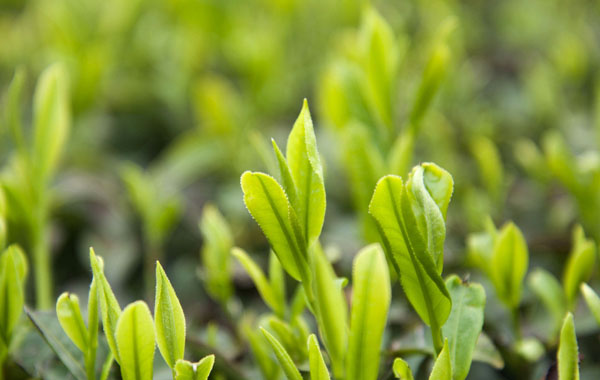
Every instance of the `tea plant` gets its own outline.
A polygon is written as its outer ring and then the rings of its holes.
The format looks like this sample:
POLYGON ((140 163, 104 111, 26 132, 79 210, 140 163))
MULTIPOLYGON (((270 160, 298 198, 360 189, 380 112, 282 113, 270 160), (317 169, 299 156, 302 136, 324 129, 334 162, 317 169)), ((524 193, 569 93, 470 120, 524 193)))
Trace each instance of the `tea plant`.
POLYGON ((28 131, 23 124, 23 110, 21 104, 21 94, 25 78, 23 71, 17 71, 11 84, 7 97, 5 116, 16 150, 3 176, 2 187, 6 201, 6 217, 8 222, 16 227, 11 233, 25 234, 32 257, 37 306, 41 309, 47 309, 51 307, 53 292, 52 270, 48 232, 49 218, 52 202, 51 181, 57 169, 60 158, 69 134, 70 124, 68 85, 64 68, 58 65, 54 65, 45 70, 38 81, 33 100, 33 108, 31 136, 26 135, 28 131))
MULTIPOLYGON (((121 375, 124 380, 153 380, 154 356, 156 344, 166 364, 171 368, 173 380, 207 380, 214 362, 214 356, 207 356, 195 364, 184 359, 186 322, 182 308, 171 284, 160 264, 156 262, 156 285, 154 319, 145 301, 135 301, 122 310, 103 272, 103 261, 90 249, 90 259, 94 277, 91 284, 88 302, 88 322, 87 327, 82 317, 77 296, 65 292, 59 297, 56 307, 58 319, 66 334, 84 355, 85 376, 79 363, 70 358, 66 364, 76 378, 92 380, 97 378, 95 362, 98 343, 98 309, 99 307, 104 333, 110 350, 105 359, 99 378, 103 380, 108 378, 113 360, 119 364, 121 375)), ((56 346, 52 349, 64 351, 56 346)))
MULTIPOLYGON (((323 174, 308 106, 306 102, 290 133, 285 157, 273 141, 273 147, 279 163, 282 185, 269 175, 255 172, 244 172, 241 181, 246 206, 263 231, 282 266, 290 276, 300 282, 309 309, 314 316, 329 359, 333 377, 341 379, 376 379, 379 372, 380 352, 391 299, 390 267, 395 277, 399 277, 407 297, 421 318, 431 329, 436 361, 431 375, 435 379, 466 378, 476 343, 483 324, 484 290, 477 284, 465 284, 457 277, 450 277, 445 283, 441 276, 445 230, 445 217, 453 188, 451 175, 434 164, 423 164, 413 169, 406 184, 397 176, 385 176, 378 182, 369 209, 381 233, 383 250, 379 244, 370 245, 359 252, 354 261, 352 299, 349 320, 346 313, 347 303, 341 292, 344 280, 338 278, 320 246, 319 239, 325 212, 325 194, 323 174)), ((262 329, 287 379, 302 379, 288 348, 293 349, 286 341, 289 336, 270 324, 274 334, 262 329)), ((274 293, 274 289, 262 272, 243 251, 237 249, 233 252, 250 274, 265 302, 281 315, 284 309, 274 293)), ((315 335, 308 337, 308 361, 312 378, 330 378, 326 363, 321 356, 315 335)), ((307 357, 296 355, 296 361, 302 363, 307 357)), ((264 373, 269 379, 277 376, 264 373)))

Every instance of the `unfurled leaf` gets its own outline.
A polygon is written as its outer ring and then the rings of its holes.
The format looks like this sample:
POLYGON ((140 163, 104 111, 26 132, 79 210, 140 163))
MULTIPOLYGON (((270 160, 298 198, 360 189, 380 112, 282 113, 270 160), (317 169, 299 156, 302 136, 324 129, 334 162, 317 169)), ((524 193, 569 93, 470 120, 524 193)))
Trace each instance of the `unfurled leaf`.
POLYGON ((179 359, 183 359, 185 344, 186 325, 185 318, 182 308, 175 292, 160 263, 156 263, 156 287, 155 310, 154 312, 157 344, 162 355, 169 367, 173 368, 179 359))
POLYGON ((488 364, 493 367, 497 369, 502 369, 504 366, 504 361, 501 354, 489 337, 483 332, 479 336, 473 354, 473 360, 488 364))
POLYGON ((230 251, 233 245, 233 239, 231 231, 225 219, 214 205, 208 204, 204 206, 202 217, 199 226, 204 242, 202 250, 203 274, 207 290, 212 297, 225 304, 230 297, 233 291, 231 282, 230 263, 230 251))
POLYGON ((597 322, 600 326, 600 298, 594 290, 585 283, 581 285, 581 291, 584 297, 585 301, 597 322))
POLYGON ((301 249, 288 216, 291 207, 285 193, 279 184, 271 177, 262 173, 254 173, 246 171, 241 178, 241 184, 247 209, 260 226, 284 268, 292 277, 299 281, 307 278, 308 268, 307 258, 301 249))
POLYGON ((564 291, 558 280, 550 273, 540 268, 535 268, 528 277, 527 283, 531 289, 543 303, 547 310, 551 313, 557 333, 561 325, 565 314, 567 310, 567 303, 564 291))
POLYGON ((7 345, 10 344, 13 331, 22 313, 25 299, 24 293, 25 277, 27 270, 27 262, 21 249, 14 245, 10 245, 0 256, 0 294, 4 295, 0 299, 0 331, 2 342, 7 345))
POLYGON ((175 367, 176 375, 175 380, 207 380, 212 370, 214 363, 215 359, 215 355, 210 355, 205 357, 196 363, 192 363, 188 361, 180 359, 177 362, 175 367))
POLYGON ((335 377, 342 377, 344 362, 348 341, 348 327, 347 306, 345 298, 341 288, 336 283, 337 278, 331 265, 320 248, 315 250, 313 258, 313 280, 312 282, 315 299, 314 310, 318 322, 319 330, 325 346, 330 357, 333 372, 335 377))
POLYGON ((302 232, 309 246, 317 240, 321 232, 324 220, 326 204, 323 171, 317 147, 313 124, 306 99, 301 111, 289 135, 286 150, 286 156, 292 178, 297 190, 297 201, 291 203, 296 211, 302 232))
MULTIPOLYGON (((399 176, 384 176, 378 183, 369 206, 369 212, 375 219, 381 229, 384 239, 384 249, 391 251, 390 255, 393 259, 393 263, 399 272, 402 286, 411 304, 425 323, 438 331, 449 316, 451 309, 451 299, 433 256, 428 247, 435 247, 440 248, 440 238, 443 244, 443 237, 438 234, 443 231, 432 231, 433 235, 430 240, 424 235, 429 228, 424 220, 423 210, 412 195, 408 191, 399 176), (420 216, 421 226, 420 228, 416 218, 420 216)), ((426 204, 428 208, 434 207, 438 202, 444 206, 446 192, 437 190, 446 188, 443 186, 435 190, 437 202, 431 196, 426 204)), ((431 220, 429 224, 432 228, 439 226, 439 222, 431 220)), ((427 199, 426 195, 422 193, 422 187, 413 185, 414 188, 421 187, 421 200, 427 199)), ((437 209, 437 217, 442 217, 442 210, 437 209)), ((430 210, 430 214, 435 215, 435 210, 430 210)), ((440 347, 442 342, 437 343, 440 347)), ((422 174, 418 177, 423 178, 422 174)))
POLYGON ((392 29, 375 9, 370 6, 365 13, 359 37, 359 47, 361 55, 361 65, 364 73, 363 90, 370 110, 377 122, 382 127, 383 136, 388 136, 388 132, 393 129, 393 104, 397 69, 399 58, 399 45, 395 39, 392 29))
POLYGON ((317 338, 314 334, 311 334, 308 339, 309 369, 310 367, 310 380, 330 380, 330 378, 328 370, 320 350, 317 338))
POLYGON ((521 232, 516 225, 512 223, 507 223, 501 230, 495 243, 490 270, 492 281, 499 299, 506 305, 511 308, 517 307, 521 299, 522 285, 524 277, 527 271, 528 263, 528 249, 524 238, 521 232))
POLYGON ((21 99, 25 78, 25 72, 23 68, 19 68, 15 72, 13 79, 8 90, 5 113, 6 120, 5 121, 9 128, 18 150, 22 156, 26 156, 27 154, 25 141, 23 136, 21 99))
POLYGON ((121 373, 124 380, 152 380, 153 376, 153 364, 155 348, 155 340, 154 325, 150 311, 147 305, 142 301, 137 301, 125 307, 118 321, 115 334, 117 346, 119 353, 121 373))
POLYGON ((450 354, 452 365, 452 375, 454 380, 462 380, 466 378, 470 368, 475 347, 483 326, 485 304, 486 300, 485 290, 481 285, 474 283, 463 283, 461 279, 457 276, 453 275, 446 280, 446 285, 451 296, 452 302, 452 310, 448 319, 442 330, 444 335, 448 340, 450 354))
POLYGON ((76 295, 67 293, 65 292, 58 298, 56 306, 56 311, 58 319, 64 331, 71 340, 82 352, 86 351, 89 343, 88 338, 88 332, 80 310, 79 301, 76 295))
POLYGON ((388 269, 384 253, 377 243, 364 248, 357 254, 353 266, 353 290, 349 342, 346 363, 346 378, 357 380, 376 380, 378 375, 382 337, 386 324, 391 297, 391 293, 388 269))
POLYGON ((102 318, 102 324, 108 344, 116 360, 120 365, 120 358, 115 336, 117 323, 120 318, 121 313, 121 309, 117 300, 103 272, 103 268, 100 258, 95 255, 93 248, 90 248, 90 260, 94 276, 94 280, 96 283, 102 318))
POLYGON ((67 76, 65 70, 59 65, 52 65, 42 73, 35 91, 33 103, 33 119, 34 137, 33 142, 32 161, 35 165, 35 170, 40 179, 46 179, 53 173, 67 138, 70 127, 70 117, 67 76))
POLYGON ((250 350, 254 359, 258 364, 258 366, 265 380, 275 380, 280 378, 280 369, 277 363, 273 361, 270 354, 272 350, 269 342, 265 339, 261 332, 257 331, 254 327, 243 321, 242 324, 242 331, 249 344, 250 350))
POLYGON ((422 120, 439 88, 445 76, 451 55, 450 51, 445 40, 447 35, 451 32, 454 27, 455 21, 449 18, 440 28, 438 43, 433 49, 426 66, 410 113, 409 122, 412 129, 418 131, 422 120))
POLYGON ((487 191, 496 201, 499 201, 504 187, 504 178, 502 161, 498 149, 492 140, 484 136, 476 136, 471 142, 470 147, 473 155, 477 163, 481 180, 487 191))
POLYGON ((581 284, 589 280, 594 270, 596 258, 596 247, 594 241, 590 239, 586 239, 582 226, 576 226, 573 231, 573 246, 563 274, 563 282, 564 290, 569 308, 573 308, 574 304, 576 298, 581 284))
POLYGON ((285 305, 280 303, 274 293, 274 291, 262 270, 245 251, 235 246, 231 251, 232 255, 237 258, 253 281, 264 302, 280 316, 284 315, 284 309, 285 305))
POLYGON ((573 315, 568 312, 564 320, 560 335, 559 347, 557 352, 558 374, 558 380, 579 380, 579 366, 578 349, 573 319, 573 315))
POLYGON ((430 375, 429 380, 452 380, 452 364, 448 344, 446 340, 442 350, 438 356, 435 362, 430 375))
POLYGON ((286 159, 276 143, 274 139, 272 139, 272 144, 278 163, 280 171, 280 175, 284 190, 287 196, 289 201, 292 205, 296 204, 297 200, 297 192, 296 185, 293 178, 288 164, 286 159))
POLYGON ((302 377, 296 366, 288 353, 278 340, 274 337, 267 331, 261 327, 261 330, 269 343, 284 373, 288 380, 302 380, 302 377))
POLYGON ((299 362, 305 360, 308 354, 305 344, 307 338, 299 335, 297 330, 289 323, 283 321, 274 316, 267 318, 269 328, 278 339, 278 340, 284 348, 290 355, 294 359, 299 362))
POLYGON ((394 375, 395 377, 401 380, 414 380, 413 374, 411 369, 407 362, 400 358, 396 358, 394 361, 393 365, 393 369, 394 375))

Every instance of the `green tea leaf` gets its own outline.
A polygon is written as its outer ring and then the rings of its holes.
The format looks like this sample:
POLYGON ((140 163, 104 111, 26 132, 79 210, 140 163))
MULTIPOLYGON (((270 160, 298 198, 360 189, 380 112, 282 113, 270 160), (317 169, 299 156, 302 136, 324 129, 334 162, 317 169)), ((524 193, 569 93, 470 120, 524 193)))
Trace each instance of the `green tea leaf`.
POLYGON ((305 345, 306 337, 300 337, 297 330, 289 323, 283 321, 274 316, 271 316, 267 319, 270 330, 274 333, 278 340, 291 357, 297 361, 302 361, 307 358, 308 353, 305 345))
POLYGON ((270 344, 264 338, 260 332, 256 331, 255 327, 250 325, 244 321, 242 323, 242 331, 249 344, 250 350, 265 380, 275 380, 280 378, 280 368, 272 359, 270 353, 271 349, 270 344))
POLYGON ((528 249, 524 238, 521 232, 516 225, 511 222, 505 225, 501 230, 495 244, 491 264, 491 278, 496 290, 498 296, 501 301, 511 308, 517 307, 521 299, 522 283, 527 270, 528 262, 528 249))
POLYGON ((15 245, 11 245, 4 251, 0 257, 0 294, 4 295, 0 299, 0 332, 2 340, 6 345, 10 345, 13 331, 18 322, 23 310, 24 302, 24 295, 25 275, 27 271, 26 260, 21 250, 15 245))
POLYGON ((433 256, 428 252, 414 216, 410 199, 400 177, 388 175, 384 177, 378 182, 369 207, 369 213, 375 218, 388 242, 394 262, 400 273, 401 284, 411 304, 425 323, 437 329, 441 328, 451 311, 451 301, 450 296, 433 260, 433 256))
POLYGON ((563 283, 567 300, 567 305, 571 308, 573 307, 581 284, 589 280, 594 270, 596 258, 596 247, 594 241, 590 239, 586 239, 582 226, 576 226, 573 231, 573 246, 563 274, 563 283))
POLYGON ((82 352, 86 351, 89 343, 88 340, 88 331, 81 314, 78 297, 76 295, 65 292, 57 299, 56 310, 57 316, 61 326, 67 335, 82 352))
POLYGON ((274 139, 272 139, 272 144, 278 163, 280 171, 280 175, 283 186, 285 192, 288 197, 290 204, 294 205, 297 201, 297 190, 288 164, 286 159, 276 143, 274 139))
POLYGON ((254 173, 247 171, 241 176, 241 184, 244 194, 244 200, 249 212, 260 226, 286 271, 296 280, 301 281, 307 277, 308 269, 307 259, 301 250, 299 244, 296 240, 292 225, 288 217, 288 212, 291 207, 285 193, 279 184, 271 177, 262 173, 254 173))
POLYGON ((33 121, 34 133, 32 161, 36 165, 35 170, 42 181, 50 177, 56 166, 70 129, 70 117, 67 76, 65 70, 59 65, 53 65, 44 71, 38 81, 33 100, 33 121))
POLYGON ((600 298, 594 290, 586 284, 584 282, 581 286, 581 291, 588 306, 594 317, 600 326, 600 298))
POLYGON ((196 363, 192 363, 188 361, 180 359, 177 362, 175 367, 176 375, 175 380, 207 380, 212 370, 214 363, 215 359, 215 355, 210 355, 205 357, 196 363))
POLYGON ((278 340, 274 337, 267 331, 261 327, 261 330, 269 343, 284 373, 288 380, 303 380, 301 375, 290 356, 278 340))
POLYGON ((361 50, 362 66, 364 74, 363 90, 370 110, 380 125, 389 131, 393 129, 393 103, 397 69, 399 58, 399 45, 396 41, 392 29, 373 7, 369 7, 365 13, 359 37, 359 46, 361 50))
POLYGON ((184 314, 178 298, 160 263, 157 260, 156 269, 156 293, 154 317, 155 315, 156 338, 157 344, 162 355, 169 367, 174 368, 176 363, 179 359, 183 359, 185 346, 186 323, 184 314))
POLYGON ((330 380, 329 373, 321 352, 316 336, 313 334, 311 334, 308 339, 309 366, 310 368, 310 380, 330 380))
MULTIPOLYGON (((424 71, 422 77, 415 100, 412 107, 409 119, 410 126, 415 132, 418 132, 421 122, 437 92, 446 74, 446 72, 451 55, 449 48, 444 40, 446 38, 440 38, 439 43, 434 47, 424 71)), ((452 28, 453 20, 448 20, 442 27, 442 33, 448 33, 452 28)))
POLYGON ((279 315, 283 315, 285 305, 280 303, 276 297, 272 288, 269 282, 265 276, 262 270, 245 251, 235 246, 231 251, 232 255, 237 258, 253 281, 259 293, 266 304, 279 315))
POLYGON ((121 313, 121 309, 117 300, 103 272, 101 261, 95 254, 93 248, 90 248, 90 259, 95 281, 97 285, 98 297, 100 300, 100 304, 102 319, 102 324, 108 344, 114 356, 117 363, 121 364, 115 336, 116 332, 117 323, 120 318, 121 313))
POLYGON ((430 375, 429 380, 452 380, 452 364, 448 345, 448 341, 446 339, 442 350, 438 356, 435 362, 430 375))
POLYGON ((579 380, 579 367, 578 348, 573 319, 573 315, 570 313, 566 314, 560 334, 559 346, 557 354, 558 372, 558 380, 579 380))
POLYGON ((204 206, 202 217, 199 226, 204 241, 204 245, 202 251, 202 258, 204 270, 204 277, 207 290, 212 297, 225 304, 231 296, 233 291, 231 282, 230 263, 230 251, 233 245, 233 240, 232 233, 227 222, 215 206, 208 204, 204 206))
POLYGON ((496 146, 492 140, 484 136, 477 136, 471 141, 470 146, 473 155, 477 163, 479 171, 479 175, 488 193, 498 202, 504 186, 504 178, 502 160, 499 152, 496 146))
POLYGON ((117 346, 119 353, 121 372, 124 380, 152 380, 153 376, 153 364, 155 348, 155 340, 154 325, 150 311, 147 305, 142 301, 136 301, 125 308, 118 321, 115 334, 117 346))
POLYGON ((411 369, 407 362, 400 358, 396 358, 394 361, 393 365, 393 369, 394 375, 395 377, 401 380, 414 380, 413 374, 411 369))
POLYGON ((15 73, 10 85, 7 96, 5 112, 6 118, 5 122, 8 126, 17 147, 18 152, 24 157, 28 156, 28 154, 25 140, 23 136, 22 117, 22 111, 21 100, 23 88, 25 80, 25 72, 23 68, 18 68, 15 73))
POLYGON ((347 348, 348 340, 348 328, 347 305, 341 288, 336 282, 337 278, 331 265, 320 248, 315 250, 313 260, 313 292, 315 296, 315 314, 318 322, 319 330, 330 358, 333 372, 336 377, 341 377, 343 373, 344 360, 347 348))
POLYGON ((326 205, 323 171, 317 147, 313 124, 307 102, 305 99, 302 109, 288 137, 286 155, 290 171, 297 190, 297 202, 292 203, 297 213, 301 228, 308 247, 317 240, 321 232, 324 220, 326 205))
POLYGON ((493 367, 497 369, 502 369, 504 366, 504 361, 501 354, 492 341, 483 331, 479 336, 473 354, 473 360, 488 364, 493 367))
POLYGON ((459 276, 453 275, 446 280, 446 285, 452 300, 452 310, 448 319, 443 327, 443 334, 448 340, 450 354, 453 372, 453 380, 461 380, 465 379, 469 372, 475 347, 483 326, 485 304, 486 300, 485 290, 481 285, 474 283, 463 283, 459 276))
POLYGON ((378 375, 382 337, 386 324, 388 311, 390 305, 391 293, 388 269, 384 253, 378 244, 373 244, 362 249, 355 258, 353 268, 353 294, 348 351, 346 361, 346 378, 357 380, 376 380, 378 375))
POLYGON ((550 273, 540 268, 535 268, 528 277, 528 284, 531 289, 543 303, 546 308, 551 314, 556 328, 556 333, 560 328, 564 316, 567 311, 567 303, 564 291, 558 280, 550 273))

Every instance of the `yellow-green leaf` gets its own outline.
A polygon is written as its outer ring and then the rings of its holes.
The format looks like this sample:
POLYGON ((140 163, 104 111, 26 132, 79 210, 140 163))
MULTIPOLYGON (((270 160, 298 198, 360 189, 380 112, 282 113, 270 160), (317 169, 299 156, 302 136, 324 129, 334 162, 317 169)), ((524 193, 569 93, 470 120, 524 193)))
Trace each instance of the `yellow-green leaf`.
POLYGON ((311 380, 330 380, 329 373, 321 352, 316 336, 313 334, 311 334, 308 339, 309 366, 311 380))
POLYGON ((70 129, 70 117, 67 76, 64 68, 57 64, 51 66, 42 73, 35 91, 33 103, 33 122, 34 132, 33 161, 37 174, 42 179, 49 178, 56 166, 70 129))
POLYGON ((174 368, 176 363, 179 359, 183 359, 185 346, 186 323, 183 311, 177 296, 161 265, 157 261, 156 268, 156 279, 155 312, 154 310, 156 333, 156 340, 160 351, 162 355, 169 367, 174 368))
POLYGON ((438 356, 435 362, 430 375, 429 380, 452 380, 452 370, 451 359, 448 345, 448 341, 446 339, 442 350, 438 356))
POLYGON ((103 267, 100 258, 95 255, 93 248, 90 248, 90 260, 97 287, 98 297, 100 301, 100 306, 102 318, 102 324, 108 344, 116 360, 120 365, 120 358, 115 336, 117 323, 120 318, 121 313, 121 309, 117 300, 103 272, 103 267))
POLYGON ((297 201, 291 204, 296 211, 303 234, 309 246, 317 240, 321 232, 324 220, 326 204, 323 171, 317 147, 313 124, 307 102, 305 99, 302 109, 289 135, 286 150, 286 156, 292 178, 297 190, 297 201))
POLYGON ((288 353, 278 340, 267 331, 261 327, 261 330, 269 343, 284 373, 288 380, 302 380, 302 377, 296 366, 288 353))
POLYGON ((56 310, 57 316, 61 326, 67 335, 82 352, 86 352, 88 345, 88 332, 81 313, 78 298, 76 295, 65 292, 57 299, 56 310))
POLYGON ((306 253, 301 250, 292 226, 288 216, 290 205, 285 193, 279 184, 271 177, 262 173, 255 173, 247 171, 241 176, 241 184, 247 209, 260 226, 286 271, 294 278, 299 281, 307 277, 308 267, 306 253))
POLYGON ((325 346, 330 357, 333 372, 336 377, 341 377, 343 373, 344 359, 347 348, 348 338, 348 327, 347 306, 345 298, 341 288, 336 282, 337 278, 331 265, 325 256, 321 248, 317 247, 314 251, 312 272, 313 276, 312 286, 315 299, 314 310, 318 322, 319 330, 325 346))
POLYGON ((24 302, 24 292, 25 278, 21 276, 26 274, 26 260, 21 251, 17 246, 11 245, 4 251, 0 257, 0 294, 4 295, 0 300, 0 332, 2 340, 7 346, 10 344, 12 333, 18 321, 23 310, 24 302))
POLYGON ((414 380, 413 374, 411 369, 407 362, 405 361, 401 358, 396 358, 393 363, 393 368, 394 376, 399 379, 402 380, 414 380))
POLYGON ((175 380, 207 380, 212 370, 214 363, 215 359, 215 355, 208 355, 199 361, 194 363, 190 362, 186 360, 179 359, 176 364, 175 369, 176 373, 175 380))
MULTIPOLYGON (((427 245, 417 225, 413 211, 413 204, 401 178, 397 176, 389 175, 384 177, 378 182, 369 207, 369 212, 375 219, 380 227, 386 243, 385 248, 390 251, 390 255, 393 259, 393 263, 399 272, 402 286, 411 304, 425 323, 438 330, 443 325, 451 311, 451 303, 450 296, 431 254, 427 250, 427 245)), ((441 346, 441 341, 437 343, 441 346)))
POLYGON ((510 308, 518 307, 521 297, 523 279, 527 271, 528 263, 528 249, 524 238, 521 232, 517 226, 511 222, 505 225, 501 230, 494 245, 494 249, 490 265, 491 278, 497 293, 499 299, 510 308))
POLYGON ((573 231, 573 246, 563 274, 563 284, 569 308, 573 307, 575 301, 581 284, 589 280, 594 270, 596 258, 596 247, 594 241, 590 239, 586 239, 582 226, 576 226, 573 231))
POLYGON ((578 349, 573 317, 573 315, 569 312, 565 317, 560 334, 559 348, 557 353, 558 373, 558 380, 579 380, 579 366, 578 349))
POLYGON ((452 275, 446 281, 446 285, 452 300, 452 310, 449 317, 442 330, 443 334, 448 340, 450 354, 454 380, 463 380, 468 375, 472 360, 472 355, 483 326, 486 297, 484 288, 480 284, 474 283, 464 283, 458 276, 452 275))
POLYGON ((346 378, 356 380, 376 380, 378 374, 380 358, 380 354, 383 332, 385 328, 391 299, 391 293, 388 269, 384 253, 378 244, 372 244, 362 249, 355 258, 353 268, 353 291, 349 341, 346 363, 346 378))
POLYGON ((283 315, 285 305, 282 305, 275 296, 274 292, 262 269, 258 266, 246 252, 238 247, 234 247, 231 251, 232 255, 238 259, 254 283, 264 302, 279 315, 283 315))
POLYGON ((118 321, 116 328, 116 342, 119 353, 121 373, 124 380, 152 380, 153 376, 153 366, 155 346, 155 337, 153 320, 148 306, 142 301, 136 301, 125 308, 118 321))
POLYGON ((597 322, 600 326, 600 298, 594 290, 585 283, 581 285, 581 291, 584 297, 585 301, 597 322))
POLYGON ((230 251, 233 245, 233 240, 232 233, 227 222, 216 207, 211 204, 204 205, 202 217, 199 226, 204 242, 202 250, 203 274, 207 290, 211 296, 222 303, 226 303, 232 294, 233 290, 231 282, 230 263, 230 251))

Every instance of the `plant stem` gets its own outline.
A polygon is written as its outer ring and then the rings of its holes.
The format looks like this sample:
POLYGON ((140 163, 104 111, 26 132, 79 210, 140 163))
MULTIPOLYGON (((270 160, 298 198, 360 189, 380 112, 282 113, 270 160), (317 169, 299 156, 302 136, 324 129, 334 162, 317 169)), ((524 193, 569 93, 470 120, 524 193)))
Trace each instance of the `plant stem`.
POLYGON ((442 330, 436 326, 431 326, 431 328, 432 340, 435 352, 435 356, 437 359, 437 357, 442 350, 443 348, 443 337, 442 330))
POLYGON ((155 280, 155 269, 156 261, 161 260, 162 254, 160 244, 153 239, 146 237, 146 244, 147 250, 145 254, 144 261, 144 270, 143 274, 144 282, 144 291, 145 297, 149 305, 153 307, 154 302, 155 280))
POLYGON ((45 223, 38 219, 32 227, 31 243, 33 251, 36 297, 36 301, 37 309, 42 310, 47 310, 52 308, 52 297, 53 293, 52 282, 52 275, 50 261, 50 254, 46 240, 46 232, 44 226, 45 223))
POLYGON ((515 307, 511 309, 511 319, 513 332, 515 336, 516 341, 521 341, 522 337, 519 320, 519 316, 518 307, 515 307))

